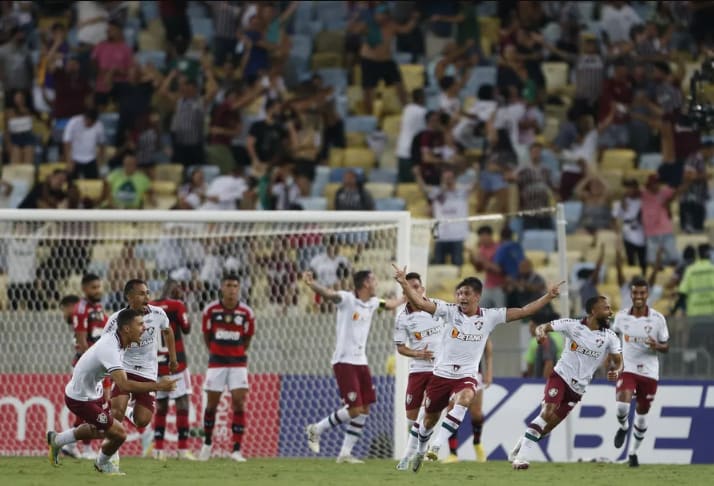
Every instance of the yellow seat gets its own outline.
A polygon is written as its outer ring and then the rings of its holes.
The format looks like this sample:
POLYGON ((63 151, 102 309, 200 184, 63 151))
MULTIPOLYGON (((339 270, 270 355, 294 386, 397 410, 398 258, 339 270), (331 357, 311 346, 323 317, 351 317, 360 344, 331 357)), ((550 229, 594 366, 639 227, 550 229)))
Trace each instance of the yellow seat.
POLYGON ((541 65, 546 84, 547 92, 550 93, 554 93, 564 87, 568 84, 568 64, 564 62, 543 62, 541 65))
POLYGON ((481 48, 483 53, 487 56, 493 54, 493 46, 498 46, 500 34, 500 19, 497 17, 479 17, 478 16, 479 30, 481 36, 481 48))
POLYGON ((35 176, 35 168, 33 164, 10 164, 2 167, 2 179, 9 182, 16 181, 23 181, 27 183, 28 187, 32 187, 35 176))
POLYGON ((622 191, 622 182, 624 175, 624 171, 616 169, 601 170, 599 176, 607 183, 610 192, 610 196, 614 198, 618 196, 622 191))
POLYGON ((169 181, 152 181, 152 189, 156 196, 175 196, 177 192, 177 184, 173 182, 169 181))
POLYGON ((325 30, 318 33, 314 38, 314 49, 316 53, 323 53, 325 52, 339 54, 341 55, 344 51, 345 41, 345 33, 342 31, 335 31, 325 30))
POLYGON ((345 149, 339 148, 331 147, 329 152, 329 156, 328 163, 329 167, 344 167, 345 149))
POLYGON ((424 219, 432 217, 431 207, 426 199, 421 200, 417 200, 407 203, 407 209, 410 213, 413 218, 424 218, 424 219))
POLYGON ((365 184, 365 189, 371 194, 374 199, 388 198, 393 196, 394 190, 394 185, 387 183, 372 182, 365 184))
POLYGON ((630 149, 609 149, 604 151, 600 163, 601 170, 629 170, 634 169, 635 162, 637 155, 635 151, 630 149))
POLYGON ((166 210, 173 208, 177 203, 177 195, 158 195, 154 198, 156 203, 150 207, 153 209, 166 210))
POLYGON ((346 137, 347 147, 353 147, 362 148, 367 146, 366 137, 365 133, 359 132, 346 132, 346 137))
POLYGON ((446 282, 456 280, 460 278, 460 268, 454 265, 438 264, 440 265, 428 265, 426 283, 429 289, 449 288, 453 293, 453 287, 446 285, 446 282))
POLYGON ((326 68, 338 68, 342 67, 342 57, 340 54, 333 52, 317 52, 312 55, 311 62, 312 69, 315 70, 326 68))
POLYGON ((427 200, 419 187, 418 183, 398 183, 396 191, 396 197, 404 199, 408 206, 414 203, 418 203, 427 200))
POLYGON ((525 256, 531 261, 535 268, 539 268, 541 266, 545 265, 548 261, 548 253, 544 251, 534 250, 525 250, 525 256))
POLYGON ((38 181, 42 182, 52 173, 56 170, 67 170, 67 164, 63 162, 56 162, 54 163, 49 163, 40 165, 38 169, 38 181))
POLYGON ((102 197, 104 195, 105 181, 101 179, 80 179, 75 181, 80 193, 80 197, 90 199, 94 201, 99 201, 102 197))
POLYGON ((184 167, 182 164, 172 163, 167 164, 158 164, 155 168, 155 179, 159 181, 168 181, 173 182, 178 185, 183 182, 183 177, 184 167))
POLYGON ((403 64, 399 66, 404 86, 407 92, 411 92, 415 89, 424 87, 424 66, 420 64, 403 64))
POLYGON ((368 148, 349 147, 345 149, 344 158, 344 167, 355 168, 362 168, 367 174, 375 166, 376 162, 374 152, 368 148))
POLYGON ((329 183, 325 185, 324 193, 327 203, 327 207, 330 211, 335 209, 335 196, 338 190, 342 184, 340 183, 329 183))
POLYGON ((363 95, 363 91, 361 86, 355 85, 347 86, 346 97, 347 95, 348 112, 353 114, 360 115, 364 114, 363 95))
POLYGON ((390 143, 395 144, 398 138, 401 126, 402 115, 391 115, 384 118, 382 122, 382 130, 387 136, 390 143))

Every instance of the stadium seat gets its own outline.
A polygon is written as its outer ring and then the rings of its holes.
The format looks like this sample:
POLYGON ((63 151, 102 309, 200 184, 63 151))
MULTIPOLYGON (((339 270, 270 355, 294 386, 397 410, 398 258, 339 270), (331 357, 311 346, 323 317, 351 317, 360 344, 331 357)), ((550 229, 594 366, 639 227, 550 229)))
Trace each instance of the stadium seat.
MULTIPOLYGON (((38 182, 42 182, 54 171, 59 169, 66 170, 67 166, 65 162, 58 162, 56 163, 41 164, 38 168, 37 177, 38 182)), ((3 171, 7 171, 10 166, 6 166, 3 171)))
POLYGON ((583 205, 582 201, 566 201, 563 203, 566 222, 566 229, 568 233, 572 233, 579 228, 583 205))
POLYGON ((338 167, 331 169, 329 176, 329 183, 341 183, 343 179, 344 173, 350 170, 357 173, 359 179, 364 180, 364 174, 361 168, 338 167))
POLYGON ((367 134, 377 130, 378 122, 376 117, 369 115, 364 115, 360 116, 350 116, 345 121, 345 132, 359 132, 367 134))
POLYGON ((523 238, 521 243, 524 250, 539 250, 547 252, 554 252, 556 249, 556 232, 553 230, 524 230, 523 234, 523 238))
POLYGON ((714 199, 709 199, 711 200, 707 201, 706 208, 707 219, 710 220, 714 220, 714 199))
POLYGON ((369 182, 365 184, 365 188, 370 192, 374 199, 383 199, 392 197, 394 192, 394 185, 389 183, 377 182, 369 182))
POLYGON ((155 194, 158 195, 165 196, 176 195, 177 189, 177 184, 173 182, 169 181, 160 181, 156 180, 152 182, 151 187, 155 194))
POLYGON ((106 182, 102 179, 77 179, 75 182, 79 190, 81 197, 90 199, 96 202, 102 198, 106 182))
POLYGON ((336 94, 341 94, 346 91, 348 84, 347 76, 345 70, 341 68, 326 68, 318 70, 318 73, 322 78, 325 85, 333 87, 336 94))
POLYGON ((291 44, 291 57, 297 57, 307 59, 309 59, 312 53, 312 39, 310 36, 298 34, 296 34, 291 37, 292 46, 291 44))
POLYGON ((316 53, 336 53, 341 60, 345 47, 345 32, 326 30, 316 35, 314 39, 314 48, 316 53))
POLYGON ((535 268, 539 268, 542 266, 547 264, 549 259, 548 257, 548 253, 540 250, 529 250, 525 252, 525 256, 534 264, 535 268))
POLYGON ((324 192, 325 185, 329 182, 329 176, 331 171, 330 167, 322 166, 317 166, 316 168, 315 177, 312 183, 311 192, 311 197, 321 197, 324 192))
POLYGON ((366 138, 365 133, 359 132, 346 132, 345 137, 346 137, 347 147, 355 147, 362 148, 367 147, 367 142, 366 138))
POLYGON ((423 65, 419 64, 401 64, 399 67, 401 75, 406 91, 410 93, 415 89, 424 87, 425 81, 425 70, 423 65))
MULTIPOLYGON (((154 52, 162 51, 165 47, 165 38, 161 34, 146 30, 143 30, 138 33, 137 43, 138 43, 139 52, 151 51, 154 52)), ((152 2, 143 2, 147 4, 152 2)))
POLYGON ((390 143, 395 145, 399 135, 401 127, 402 115, 391 115, 385 117, 382 121, 382 131, 386 133, 389 139, 390 143))
POLYGON ((393 169, 375 168, 370 171, 368 178, 368 182, 375 182, 388 183, 393 185, 397 183, 397 171, 393 169))
POLYGON ((302 197, 297 200, 297 203, 305 210, 327 210, 327 199, 324 197, 302 197))
POLYGON ((635 151, 630 149, 608 149, 603 152, 599 167, 603 170, 619 169, 620 170, 634 169, 634 166, 637 155, 635 151))
POLYGON ((311 57, 311 66, 313 70, 317 70, 327 68, 340 68, 342 65, 342 55, 334 52, 315 52, 311 57))
POLYGON ((411 208, 412 203, 417 204, 421 202, 426 203, 426 199, 420 188, 417 183, 398 183, 396 191, 396 196, 405 200, 408 206, 411 208))
POLYGON ((332 182, 325 185, 324 196, 327 202, 327 206, 328 210, 334 210, 335 208, 334 201, 335 203, 335 196, 338 190, 341 186, 341 182, 332 182))
POLYGON ((211 18, 201 17, 190 17, 191 30, 193 37, 199 36, 205 39, 207 45, 210 45, 214 35, 213 21, 211 18))
POLYGON ((403 211, 407 208, 404 199, 399 198, 388 197, 390 198, 383 198, 375 199, 375 209, 378 211, 403 211))
POLYGON ((31 164, 8 164, 1 168, 2 178, 4 180, 14 184, 20 181, 25 182, 31 186, 34 182, 35 176, 35 166, 31 164))
POLYGON ((163 181, 171 181, 178 185, 182 183, 184 178, 184 168, 182 164, 171 163, 167 164, 160 164, 155 167, 154 176, 156 180, 163 181))
POLYGON ((470 71, 467 75, 468 79, 461 92, 462 97, 476 97, 479 89, 483 85, 489 85, 496 86, 497 68, 493 66, 477 66, 470 71))
POLYGON ((336 147, 330 147, 329 152, 328 163, 329 167, 344 167, 344 155, 345 149, 336 147))
POLYGON ((494 51, 494 46, 498 47, 500 34, 500 19, 497 17, 478 16, 479 30, 481 36, 480 43, 481 51, 485 56, 490 57, 494 51))
POLYGON ((662 163, 662 153, 645 153, 640 155, 638 167, 639 169, 643 169, 656 171, 662 163))
POLYGON ((550 94, 555 93, 568 84, 568 64, 564 62, 543 62, 541 65, 542 71, 545 78, 547 92, 550 94))
POLYGON ((363 169, 363 172, 369 172, 376 164, 376 160, 374 152, 368 148, 358 148, 348 147, 345 151, 344 167, 349 168, 359 168, 363 169))
POLYGON ((159 50, 150 50, 146 51, 140 51, 136 53, 136 59, 143 65, 150 64, 156 67, 160 71, 165 69, 166 65, 166 52, 159 50))
POLYGON ((168 210, 176 206, 177 202, 177 195, 171 195, 165 194, 167 195, 159 195, 155 196, 155 204, 151 206, 151 209, 164 210, 168 210))

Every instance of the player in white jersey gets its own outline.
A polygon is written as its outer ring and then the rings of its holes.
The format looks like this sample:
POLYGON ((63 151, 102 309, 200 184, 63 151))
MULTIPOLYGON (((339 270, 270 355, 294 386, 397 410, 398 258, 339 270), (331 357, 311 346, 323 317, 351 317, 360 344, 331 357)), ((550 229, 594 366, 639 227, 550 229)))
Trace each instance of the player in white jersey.
POLYGON ((640 277, 632 281, 630 288, 632 307, 622 310, 616 314, 612 329, 622 337, 622 347, 624 362, 624 371, 616 386, 617 418, 620 425, 617 431, 614 442, 617 449, 623 446, 629 428, 628 420, 633 393, 636 397, 636 407, 633 428, 633 436, 628 455, 629 467, 637 467, 639 463, 637 453, 647 429, 646 417, 656 393, 659 376, 659 364, 657 352, 666 353, 669 348, 669 334, 665 317, 647 305, 649 294, 648 282, 640 277))
POLYGON ((141 313, 128 308, 119 313, 116 319, 115 331, 105 334, 82 355, 74 368, 71 380, 65 387, 65 401, 67 408, 86 422, 78 426, 59 433, 48 431, 47 438, 51 465, 59 465, 59 454, 63 446, 87 439, 105 439, 95 463, 95 468, 100 472, 113 475, 122 475, 119 469, 109 462, 110 457, 117 451, 126 438, 126 433, 119 420, 114 419, 104 398, 102 383, 105 374, 109 374, 116 385, 129 392, 144 393, 156 391, 170 391, 174 389, 176 380, 163 380, 159 382, 141 382, 128 379, 122 364, 124 353, 130 345, 140 343, 145 329, 141 313))
MULTIPOLYGON (((397 309, 395 321, 394 341, 400 354, 409 357, 409 375, 405 398, 406 414, 409 432, 406 451, 397 466, 397 470, 407 470, 410 457, 416 452, 418 444, 418 418, 426 388, 433 374, 434 358, 438 354, 445 322, 426 312, 415 309, 408 302, 397 309)), ((405 277, 410 287, 424 298, 425 292, 419 273, 411 272, 405 277)))
POLYGON ((509 456, 514 469, 528 469, 533 450, 538 447, 538 442, 561 422, 581 399, 594 374, 606 358, 610 361, 611 367, 607 374, 608 381, 617 381, 622 371, 622 358, 620 341, 615 333, 609 329, 609 322, 612 315, 611 306, 606 296, 596 296, 587 300, 586 307, 587 317, 581 320, 565 318, 539 325, 535 331, 536 337, 540 342, 551 332, 561 332, 566 338, 563 352, 546 384, 541 413, 528 426, 523 437, 519 440, 509 456))
POLYGON ((364 270, 353 273, 354 292, 336 291, 315 283, 311 272, 303 272, 303 279, 305 284, 327 301, 333 302, 337 306, 336 329, 336 347, 331 361, 342 400, 345 406, 330 414, 318 422, 307 426, 306 431, 309 448, 315 453, 319 452, 320 435, 330 429, 348 421, 342 447, 336 462, 357 464, 364 462, 352 456, 352 450, 362 433, 369 413, 369 406, 377 400, 367 361, 366 346, 374 312, 378 309, 394 309, 403 302, 397 299, 385 300, 376 298, 377 279, 371 271, 364 270))
POLYGON ((505 322, 523 319, 537 312, 559 295, 559 288, 564 282, 552 287, 545 295, 521 308, 508 308, 486 309, 478 307, 483 286, 477 277, 468 277, 456 286, 457 305, 425 299, 410 287, 406 279, 406 270, 394 266, 396 279, 400 284, 410 304, 418 309, 444 319, 446 326, 442 334, 440 351, 436 358, 432 377, 425 392, 425 415, 419 427, 419 443, 417 451, 411 459, 410 465, 414 473, 418 471, 425 456, 428 443, 442 412, 453 396, 454 405, 442 422, 437 439, 427 454, 431 460, 438 458, 439 447, 457 430, 476 394, 478 369, 489 335, 497 325, 505 322))
MULTIPOLYGON (((144 382, 156 382, 158 374, 158 351, 162 335, 169 352, 169 368, 172 374, 176 372, 178 366, 175 347, 174 335, 167 316, 163 309, 149 304, 149 291, 145 281, 133 278, 125 284, 124 293, 129 308, 142 313, 145 330, 139 343, 128 348, 124 355, 123 365, 128 377, 133 380, 144 382)), ((115 383, 112 389, 111 402, 112 414, 115 420, 124 421, 125 413, 142 435, 142 444, 145 454, 152 438, 150 429, 143 430, 151 423, 154 411, 154 395, 150 393, 137 393, 124 390, 115 383), (129 414, 126 413, 130 398, 135 402, 129 414)), ((119 312, 110 316, 104 329, 104 334, 115 332, 119 312)))

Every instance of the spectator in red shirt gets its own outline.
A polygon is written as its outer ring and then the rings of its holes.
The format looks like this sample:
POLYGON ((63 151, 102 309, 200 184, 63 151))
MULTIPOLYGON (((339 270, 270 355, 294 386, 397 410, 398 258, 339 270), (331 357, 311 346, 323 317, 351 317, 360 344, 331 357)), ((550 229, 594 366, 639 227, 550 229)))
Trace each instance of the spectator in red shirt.
POLYGON ((95 91, 95 104, 100 107, 107 105, 111 98, 116 99, 119 88, 128 81, 128 73, 133 63, 133 55, 131 50, 124 40, 122 26, 117 22, 113 21, 109 23, 107 34, 107 40, 101 42, 93 48, 92 59, 95 65, 96 78, 95 91))
POLYGON ((633 99, 633 93, 632 84, 629 78, 629 68, 624 59, 619 59, 614 62, 614 76, 604 82, 600 100, 599 115, 599 122, 604 122, 612 113, 613 117, 611 124, 599 135, 599 146, 603 148, 626 147, 629 143, 629 109, 633 99))
POLYGON ((52 71, 55 90, 55 98, 52 104, 52 117, 54 121, 54 130, 59 131, 60 139, 63 128, 71 117, 81 114, 86 110, 88 98, 91 92, 91 87, 87 78, 81 75, 80 68, 80 63, 77 57, 72 55, 67 57, 63 67, 59 67, 55 59, 62 54, 56 51, 48 55, 48 68, 52 71))
POLYGON ((493 238, 493 229, 489 226, 480 226, 477 231, 478 238, 477 249, 471 251, 471 261, 478 272, 485 271, 485 276, 484 285, 479 306, 483 307, 496 308, 505 306, 505 294, 503 290, 503 286, 505 282, 505 278, 499 265, 494 261, 499 245, 493 238))
POLYGON ((426 115, 426 129, 418 133, 414 138, 411 145, 412 170, 418 170, 426 185, 437 186, 440 184, 440 176, 441 166, 448 161, 444 156, 444 149, 446 145, 444 130, 448 125, 449 116, 436 111, 429 111, 426 115))

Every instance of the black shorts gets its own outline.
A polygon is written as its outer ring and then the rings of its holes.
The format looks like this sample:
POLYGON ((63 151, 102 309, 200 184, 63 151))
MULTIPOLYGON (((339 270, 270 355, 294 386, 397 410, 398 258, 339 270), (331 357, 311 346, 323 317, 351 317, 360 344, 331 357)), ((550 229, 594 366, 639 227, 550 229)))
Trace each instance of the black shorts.
POLYGON ((380 80, 384 80, 385 85, 390 86, 401 82, 401 74, 398 66, 393 60, 385 61, 374 61, 363 58, 361 59, 362 85, 363 88, 375 88, 378 84, 380 80))

